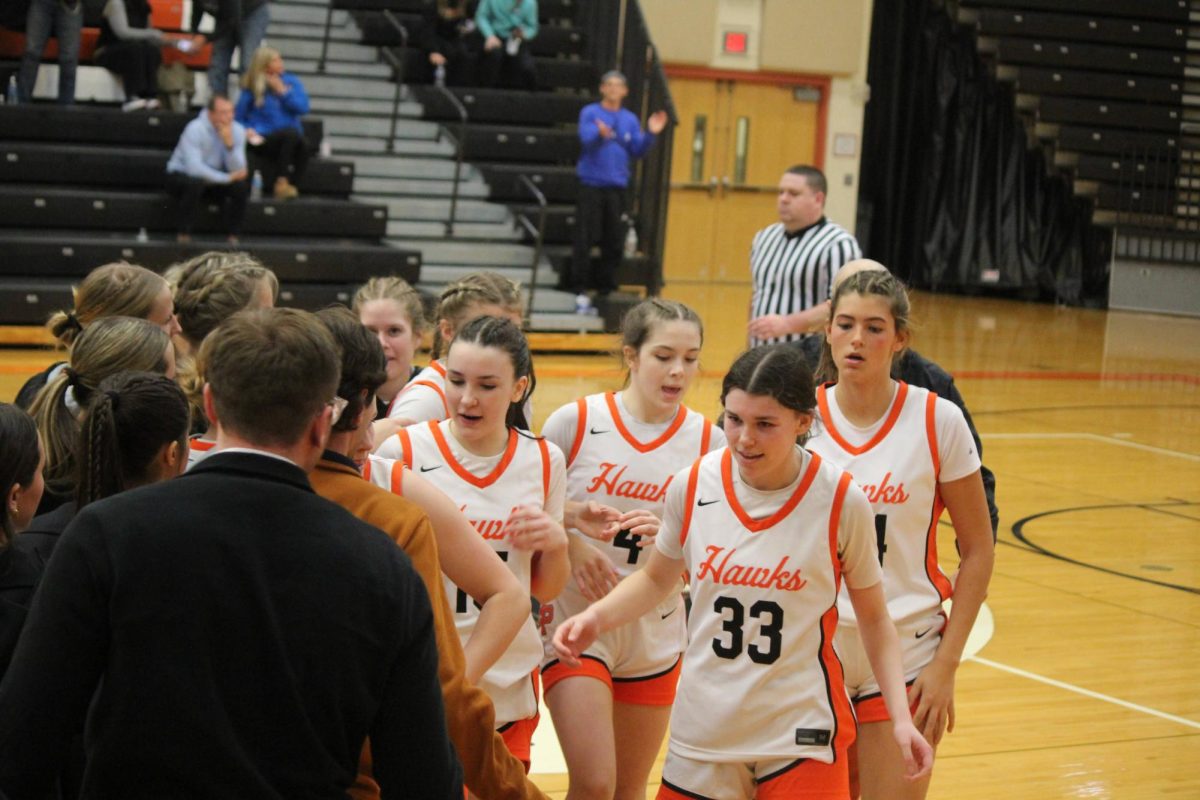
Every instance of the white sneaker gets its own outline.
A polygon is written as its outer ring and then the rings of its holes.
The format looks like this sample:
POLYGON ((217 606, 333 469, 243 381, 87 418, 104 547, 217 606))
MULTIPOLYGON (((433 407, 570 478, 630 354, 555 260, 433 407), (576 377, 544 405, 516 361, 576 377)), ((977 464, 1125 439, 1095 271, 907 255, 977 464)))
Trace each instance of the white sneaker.
POLYGON ((145 109, 149 102, 143 98, 136 98, 126 101, 121 107, 123 112, 131 112, 145 109))

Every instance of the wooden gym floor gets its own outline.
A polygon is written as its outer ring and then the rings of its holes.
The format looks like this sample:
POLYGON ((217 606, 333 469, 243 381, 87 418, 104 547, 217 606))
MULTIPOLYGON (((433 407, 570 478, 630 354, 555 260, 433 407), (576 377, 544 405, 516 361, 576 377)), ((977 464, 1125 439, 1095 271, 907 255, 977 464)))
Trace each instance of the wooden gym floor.
MULTIPOLYGON (((1082 310, 1016 302, 916 295, 916 349, 953 372, 983 437, 985 462, 997 475, 1001 530, 988 607, 974 637, 978 652, 961 666, 957 681, 957 730, 946 738, 939 753, 930 798, 989 799, 1200 797, 1200 420, 1200 319, 1082 310)), ((601 356, 541 355, 535 403, 539 424, 552 409, 584 393, 610 388, 619 382, 614 360, 601 356)), ((720 377, 745 336, 728 314, 712 314, 727 324, 709 327, 701 379, 690 394, 689 405, 715 416, 720 377)), ((560 763, 545 713, 533 760, 536 781, 556 798, 565 796, 567 776, 551 772, 560 763)), ((0 398, 10 399, 25 375, 51 360, 48 351, 0 350, 0 398)), ((945 567, 954 568, 953 531, 945 521, 939 547, 945 567)), ((657 767, 647 796, 657 787, 657 767)))

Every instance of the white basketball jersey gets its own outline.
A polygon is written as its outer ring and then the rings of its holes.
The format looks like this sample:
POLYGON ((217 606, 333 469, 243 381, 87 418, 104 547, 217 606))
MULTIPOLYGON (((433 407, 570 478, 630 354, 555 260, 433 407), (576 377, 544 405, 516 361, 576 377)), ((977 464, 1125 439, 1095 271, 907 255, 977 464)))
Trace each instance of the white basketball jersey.
POLYGON ((419 422, 447 419, 450 415, 445 392, 446 368, 440 361, 434 360, 403 387, 389 405, 387 418, 404 418, 419 422))
MULTIPOLYGON (((401 461, 458 503, 466 518, 515 575, 528 593, 531 589, 532 553, 511 549, 504 533, 505 524, 515 507, 526 505, 544 508, 551 483, 550 443, 510 431, 507 447, 495 468, 488 475, 476 476, 464 468, 451 451, 449 420, 410 426, 397 433, 401 445, 401 461)), ((478 683, 494 701, 497 725, 532 717, 537 711, 537 699, 530 676, 542 661, 543 646, 531 613, 506 651, 478 683)), ((443 575, 446 594, 450 602, 461 642, 465 643, 473 632, 480 610, 469 596, 443 575)), ((371 473, 384 472, 377 461, 371 473)))
POLYGON ((689 576, 692 608, 689 620, 689 641, 670 724, 673 751, 686 758, 719 762, 809 758, 828 763, 854 740, 855 723, 833 639, 838 622, 837 597, 842 575, 838 547, 843 505, 848 492, 857 492, 845 471, 811 454, 795 491, 774 514, 759 520, 750 518, 736 497, 731 452, 726 448, 708 454, 675 478, 686 483, 686 498, 679 537, 689 576))
POLYGON ((400 460, 381 457, 375 454, 371 454, 361 468, 364 479, 379 487, 399 496, 403 496, 403 483, 404 463, 400 460))
MULTIPOLYGON (((638 441, 623 422, 615 393, 603 393, 576 400, 578 417, 574 440, 567 458, 567 496, 572 500, 582 502, 593 500, 623 512, 645 508, 661 518, 664 497, 675 473, 709 451, 714 439, 715 426, 700 414, 683 406, 667 429, 655 441, 638 441)), ((594 541, 588 542, 607 554, 622 577, 632 573, 649 558, 645 548, 637 546, 640 538, 623 530, 610 542, 594 541)), ((718 445, 724 445, 724 436, 717 432, 718 445)))
MULTIPOLYGON (((927 390, 900 382, 891 408, 879 432, 861 446, 852 446, 837 429, 830 411, 827 387, 818 388, 817 396, 822 428, 805 447, 848 470, 871 502, 875 515, 877 543, 884 574, 884 587, 890 617, 898 625, 936 610, 953 593, 950 581, 937 564, 936 527, 944 508, 938 487, 940 463, 935 421, 935 407, 941 400, 927 390)), ((854 625, 854 611, 844 591, 839 605, 844 624, 854 625)))

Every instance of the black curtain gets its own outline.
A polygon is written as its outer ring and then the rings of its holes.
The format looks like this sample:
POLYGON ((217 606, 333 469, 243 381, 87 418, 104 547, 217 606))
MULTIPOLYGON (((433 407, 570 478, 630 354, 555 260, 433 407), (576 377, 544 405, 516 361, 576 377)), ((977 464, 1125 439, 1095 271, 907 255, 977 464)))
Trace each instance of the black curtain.
POLYGON ((1103 304, 1107 291, 1109 236, 1091 223, 1092 201, 1073 196, 1070 178, 1050 166, 1041 146, 1028 147, 1025 124, 1015 109, 1012 86, 995 81, 977 52, 974 31, 953 22, 943 5, 927 0, 875 0, 868 72, 871 95, 865 114, 857 233, 867 255, 882 262, 913 286, 926 289, 971 292, 996 289, 1073 304, 1103 304), (982 281, 984 270, 998 270, 999 281, 982 281))

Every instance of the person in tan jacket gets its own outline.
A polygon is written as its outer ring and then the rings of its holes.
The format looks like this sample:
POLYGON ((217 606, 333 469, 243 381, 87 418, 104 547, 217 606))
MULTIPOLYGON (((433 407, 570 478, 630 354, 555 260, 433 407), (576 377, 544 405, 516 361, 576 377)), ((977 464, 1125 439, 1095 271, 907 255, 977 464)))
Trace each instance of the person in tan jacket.
MULTIPOLYGON (((335 425, 324 454, 309 478, 315 491, 388 534, 405 551, 427 588, 432 602, 439 658, 439 674, 450 737, 462 762, 466 784, 475 795, 493 800, 546 800, 546 796, 526 777, 523 764, 509 753, 500 736, 494 730, 494 709, 488 696, 468 680, 464 655, 445 594, 435 534, 426 512, 417 504, 364 480, 354 459, 370 450, 367 438, 375 412, 374 392, 386 378, 384 354, 377 340, 348 309, 330 308, 317 313, 343 352, 343 367, 338 396, 348 402, 339 424, 335 425)), ((482 539, 472 535, 480 553, 457 554, 474 563, 480 602, 504 594, 497 616, 509 617, 496 626, 514 636, 530 607, 515 579, 482 539)), ((380 793, 371 776, 370 742, 364 748, 358 779, 349 794, 356 800, 376 800, 380 793)))

